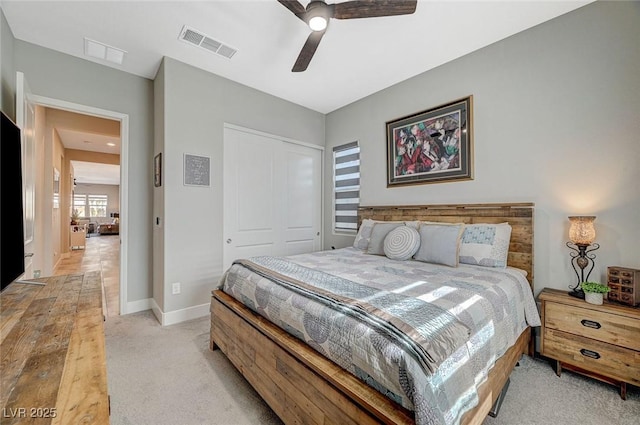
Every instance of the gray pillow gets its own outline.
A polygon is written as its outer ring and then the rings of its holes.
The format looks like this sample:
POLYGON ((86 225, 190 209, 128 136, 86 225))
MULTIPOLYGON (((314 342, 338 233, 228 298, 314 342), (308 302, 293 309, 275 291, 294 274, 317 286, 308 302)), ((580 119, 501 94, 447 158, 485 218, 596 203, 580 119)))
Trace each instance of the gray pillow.
POLYGON ((446 265, 457 268, 459 260, 460 239, 464 229, 464 224, 442 224, 421 224, 419 228, 420 240, 420 246, 417 252, 414 256, 414 260, 430 263, 446 265))
POLYGON ((373 226, 370 239, 367 250, 367 254, 381 255, 385 255, 384 250, 384 239, 391 230, 404 225, 403 221, 398 223, 375 223, 373 226))

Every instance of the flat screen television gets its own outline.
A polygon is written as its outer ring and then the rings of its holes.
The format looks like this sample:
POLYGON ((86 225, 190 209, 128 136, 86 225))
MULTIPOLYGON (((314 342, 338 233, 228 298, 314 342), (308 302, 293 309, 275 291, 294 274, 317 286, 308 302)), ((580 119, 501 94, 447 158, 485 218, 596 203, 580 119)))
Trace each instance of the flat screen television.
POLYGON ((21 135, 19 127, 1 111, 0 148, 0 236, 1 242, 0 249, 0 264, 1 286, 0 291, 24 274, 24 226, 22 172, 21 135))

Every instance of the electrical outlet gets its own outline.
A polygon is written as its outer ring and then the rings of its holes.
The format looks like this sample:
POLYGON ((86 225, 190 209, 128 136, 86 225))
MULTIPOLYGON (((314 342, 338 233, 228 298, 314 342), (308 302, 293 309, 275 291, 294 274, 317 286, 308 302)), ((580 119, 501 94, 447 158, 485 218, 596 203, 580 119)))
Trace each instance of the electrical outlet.
POLYGON ((172 284, 172 294, 180 294, 181 292, 181 284, 180 282, 176 282, 172 284))

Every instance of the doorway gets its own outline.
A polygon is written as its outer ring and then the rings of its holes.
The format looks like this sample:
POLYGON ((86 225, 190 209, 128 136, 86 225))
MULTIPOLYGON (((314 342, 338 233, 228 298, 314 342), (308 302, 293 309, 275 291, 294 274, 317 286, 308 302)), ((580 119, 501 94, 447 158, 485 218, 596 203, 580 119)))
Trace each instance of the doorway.
MULTIPOLYGON (((29 94, 27 99, 38 108, 53 110, 61 113, 74 114, 87 118, 91 117, 106 120, 115 121, 119 127, 120 142, 119 151, 119 188, 117 198, 117 211, 109 211, 104 219, 111 222, 117 218, 118 224, 118 235, 110 235, 111 254, 107 253, 110 247, 99 244, 98 239, 91 241, 91 233, 84 248, 94 247, 103 251, 108 269, 107 275, 115 273, 115 288, 112 287, 111 294, 105 293, 105 298, 111 295, 111 300, 114 296, 118 303, 110 302, 112 308, 107 308, 108 315, 127 314, 127 258, 128 190, 127 177, 129 126, 129 118, 126 114, 41 96, 29 94), (117 259, 113 254, 117 247, 117 259)), ((36 238, 39 239, 36 255, 45 258, 55 253, 51 228, 48 232, 46 226, 52 227, 54 212, 47 213, 45 208, 44 214, 40 214, 36 221, 36 238)), ((69 222, 67 218, 73 205, 71 195, 67 202, 67 208, 64 212, 60 212, 60 238, 64 240, 64 237, 69 235, 69 222)), ((47 149, 53 149, 44 145, 45 151, 36 167, 43 169, 46 178, 49 170, 53 170, 53 155, 48 155, 47 149)), ((44 204, 49 205, 46 201, 52 194, 51 186, 42 184, 36 188, 37 198, 44 197, 44 204)), ((63 270, 63 266, 70 266, 61 261, 87 254, 88 250, 80 254, 70 248, 68 254, 58 261, 59 270, 63 270)), ((71 149, 71 154, 67 153, 65 161, 71 164, 71 158, 80 153, 81 149, 71 149)), ((73 194, 74 182, 68 180, 69 193, 73 194)), ((51 264, 42 271, 53 271, 55 264, 51 264)), ((95 159, 88 161, 79 161, 99 164, 100 160, 95 159)), ((89 211, 89 221, 92 218, 89 211)), ((87 154, 92 155, 88 150, 87 154)))

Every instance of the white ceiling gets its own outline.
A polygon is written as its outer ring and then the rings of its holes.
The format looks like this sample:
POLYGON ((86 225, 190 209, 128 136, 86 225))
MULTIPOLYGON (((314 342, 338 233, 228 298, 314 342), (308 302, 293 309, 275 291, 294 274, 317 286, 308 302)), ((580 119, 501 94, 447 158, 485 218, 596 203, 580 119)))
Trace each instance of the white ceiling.
MULTIPOLYGON (((115 137, 102 134, 85 132, 58 128, 57 131, 65 148, 98 152, 120 155, 121 142, 119 137, 115 137), (114 146, 106 145, 111 142, 114 146)), ((74 169, 74 175, 76 183, 91 184, 97 184, 120 185, 120 165, 115 165, 91 162, 85 162, 72 160, 71 162, 74 169)))
POLYGON ((73 167, 76 183, 89 184, 120 185, 120 166, 116 165, 72 160, 71 163, 73 167))
POLYGON ((121 143, 120 138, 98 133, 94 133, 58 128, 56 129, 65 148, 70 149, 84 150, 111 154, 120 155, 121 143), (110 142, 113 146, 108 145, 110 142))
MULTIPOLYGON (((144 77, 153 79, 164 55, 320 112, 327 113, 394 84, 589 3, 594 0, 500 1, 419 0, 414 15, 346 20, 332 20, 306 72, 294 73, 290 71, 310 31, 304 23, 275 0, 155 1, 30 1, 2 0, 2 5, 8 22, 16 38, 144 77), (178 37, 185 24, 239 51, 231 60, 181 41, 178 37), (84 37, 128 51, 121 66, 84 56, 84 37)), ((309 0, 300 0, 305 6, 309 0)))

